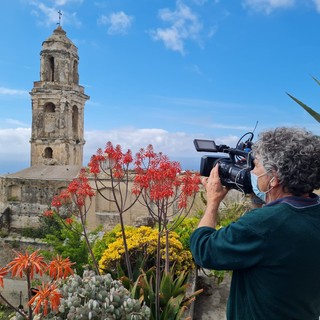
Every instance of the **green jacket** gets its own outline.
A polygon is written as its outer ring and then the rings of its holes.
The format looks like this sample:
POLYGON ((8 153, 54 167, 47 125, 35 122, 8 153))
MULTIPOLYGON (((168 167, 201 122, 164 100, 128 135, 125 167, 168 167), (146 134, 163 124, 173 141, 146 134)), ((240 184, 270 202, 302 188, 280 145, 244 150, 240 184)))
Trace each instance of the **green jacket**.
POLYGON ((291 320, 295 319, 304 320, 319 320, 320 310, 320 199, 314 194, 312 198, 288 197, 278 200, 259 209, 252 210, 230 225, 218 230, 208 227, 201 227, 195 230, 191 236, 190 243, 191 251, 196 262, 199 266, 210 269, 223 270, 233 270, 230 292, 227 309, 227 320, 291 320))

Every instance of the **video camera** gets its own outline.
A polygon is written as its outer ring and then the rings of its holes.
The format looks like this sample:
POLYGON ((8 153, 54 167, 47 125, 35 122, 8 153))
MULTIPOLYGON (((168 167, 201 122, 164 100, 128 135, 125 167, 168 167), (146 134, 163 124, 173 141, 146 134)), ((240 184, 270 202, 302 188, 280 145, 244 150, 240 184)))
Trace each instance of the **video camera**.
POLYGON ((212 156, 206 155, 201 158, 200 171, 200 175, 208 177, 215 164, 219 163, 219 176, 222 184, 228 188, 237 190, 247 194, 252 193, 251 177, 250 172, 254 167, 253 158, 251 151, 252 141, 254 136, 252 132, 248 132, 240 138, 235 148, 231 148, 226 145, 216 145, 213 140, 208 140, 194 139, 194 146, 198 152, 207 152, 222 153, 222 155, 212 156), (249 134, 249 138, 244 142, 241 141, 249 134))

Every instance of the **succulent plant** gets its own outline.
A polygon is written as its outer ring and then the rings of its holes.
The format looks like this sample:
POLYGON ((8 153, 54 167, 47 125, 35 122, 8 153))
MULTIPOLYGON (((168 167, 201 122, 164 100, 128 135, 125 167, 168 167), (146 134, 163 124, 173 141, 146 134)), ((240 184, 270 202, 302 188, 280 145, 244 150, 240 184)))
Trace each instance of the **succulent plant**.
POLYGON ((110 274, 99 276, 92 271, 86 270, 82 277, 75 275, 70 276, 60 284, 60 291, 63 296, 60 302, 59 311, 50 313, 41 319, 54 320, 100 320, 104 319, 143 320, 150 319, 150 310, 146 305, 142 304, 137 300, 131 298, 130 293, 122 284, 120 280, 113 280, 110 274))

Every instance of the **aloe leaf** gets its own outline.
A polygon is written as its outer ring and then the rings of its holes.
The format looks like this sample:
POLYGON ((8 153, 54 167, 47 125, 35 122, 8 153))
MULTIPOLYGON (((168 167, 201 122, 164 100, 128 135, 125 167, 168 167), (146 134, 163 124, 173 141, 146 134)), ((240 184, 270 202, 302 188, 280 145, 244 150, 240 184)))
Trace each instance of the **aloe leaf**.
POLYGON ((161 304, 165 305, 171 297, 172 295, 172 282, 173 282, 172 278, 173 276, 169 273, 164 273, 161 280, 160 289, 161 294, 160 296, 160 300, 161 304))
POLYGON ((317 84, 320 85, 320 81, 317 79, 318 78, 312 77, 317 84))
MULTIPOLYGON (((307 111, 316 121, 320 123, 320 114, 316 112, 316 111, 309 107, 305 104, 293 96, 288 93, 287 93, 290 98, 291 98, 307 111)), ((319 84, 320 86, 320 82, 317 80, 316 80, 319 84)))

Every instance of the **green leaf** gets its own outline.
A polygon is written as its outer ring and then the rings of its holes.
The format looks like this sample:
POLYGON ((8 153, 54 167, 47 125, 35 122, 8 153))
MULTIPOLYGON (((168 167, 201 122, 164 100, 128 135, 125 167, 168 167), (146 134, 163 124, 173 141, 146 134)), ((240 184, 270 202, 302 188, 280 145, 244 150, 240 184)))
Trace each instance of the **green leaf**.
MULTIPOLYGON (((291 98, 307 111, 314 119, 320 123, 320 114, 316 112, 316 111, 309 107, 305 104, 293 96, 288 93, 287 93, 290 98, 291 98)), ((319 85, 320 85, 320 82, 317 80, 316 80, 319 85)))
POLYGON ((182 305, 183 298, 183 294, 182 296, 176 297, 171 297, 165 306, 165 307, 161 314, 161 320, 176 319, 180 319, 180 317, 178 318, 177 316, 181 314, 186 309, 186 307, 182 305), (181 311, 182 308, 182 312, 181 311))
POLYGON ((173 280, 172 279, 173 276, 169 273, 167 273, 165 272, 162 277, 160 285, 160 302, 162 305, 166 305, 166 304, 171 297, 173 280))
POLYGON ((312 77, 317 84, 320 85, 320 81, 317 79, 318 78, 312 77))

